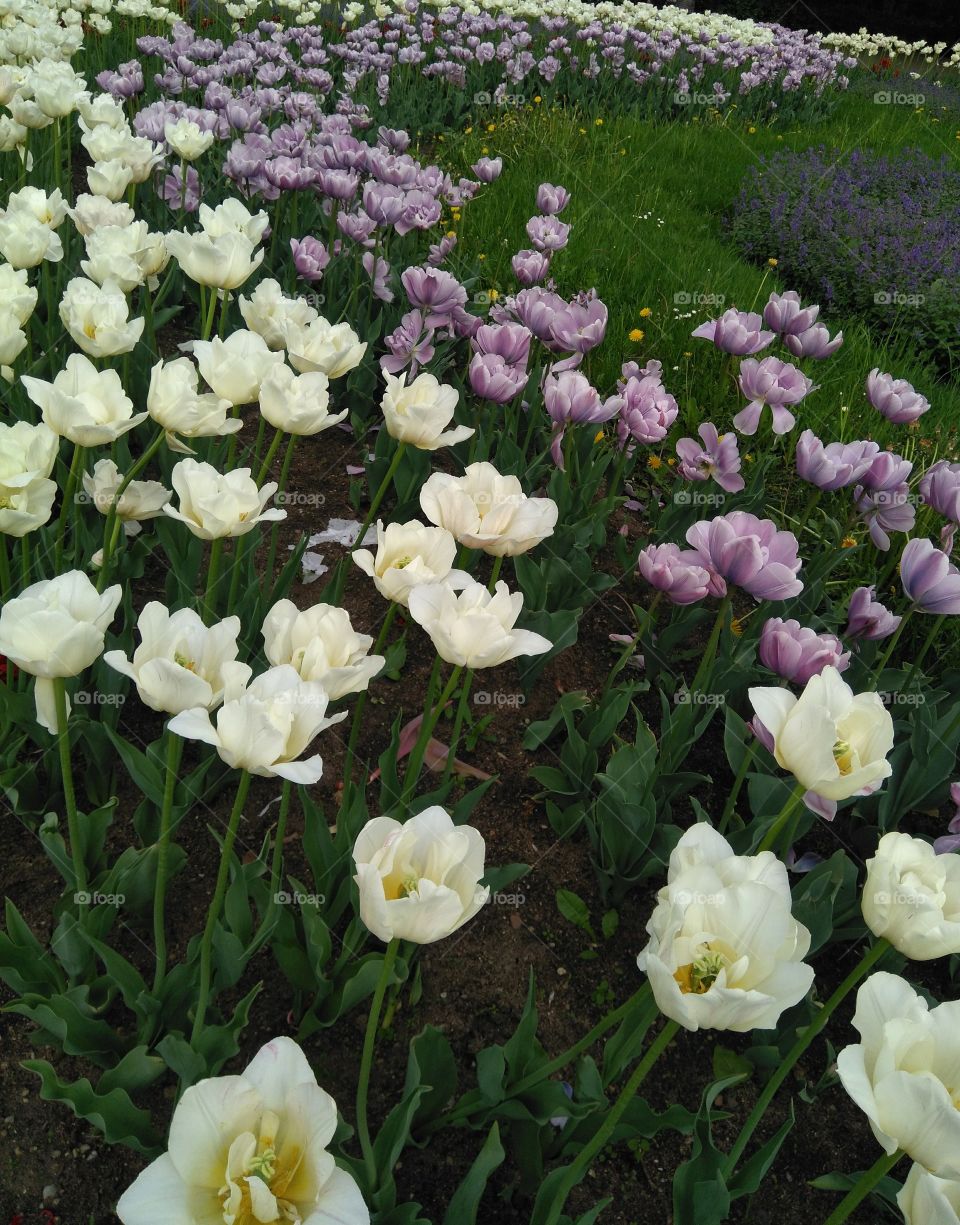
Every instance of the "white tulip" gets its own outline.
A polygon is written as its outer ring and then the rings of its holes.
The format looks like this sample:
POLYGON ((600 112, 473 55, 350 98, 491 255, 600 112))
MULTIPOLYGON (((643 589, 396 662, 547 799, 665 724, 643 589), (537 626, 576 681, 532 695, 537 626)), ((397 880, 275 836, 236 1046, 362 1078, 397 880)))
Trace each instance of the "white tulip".
POLYGON ((29 77, 29 86, 35 102, 43 113, 54 119, 65 117, 75 110, 81 98, 87 94, 86 80, 67 63, 44 58, 34 65, 29 77))
POLYGON ((919 1163, 914 1163, 902 1188, 897 1197, 897 1204, 904 1217, 905 1225, 960 1225, 960 1181, 941 1179, 929 1173, 919 1163))
POLYGON ((89 279, 101 285, 110 280, 114 281, 123 293, 127 293, 162 271, 169 259, 162 236, 150 233, 145 222, 139 221, 125 226, 101 226, 86 238, 87 259, 81 261, 81 268, 89 279))
POLYGON ((880 839, 875 856, 867 862, 867 875, 862 896, 862 912, 867 925, 876 936, 885 938, 906 956, 914 960, 925 960, 960 953, 960 855, 953 853, 937 854, 929 843, 905 833, 891 832, 880 839))
MULTIPOLYGON (((116 515, 123 522, 126 536, 134 536, 140 532, 140 522, 159 516, 172 495, 160 482, 133 480, 126 486, 117 504, 116 515)), ((123 476, 113 460, 107 458, 97 461, 92 473, 83 473, 82 484, 86 495, 101 514, 107 516, 116 499, 116 492, 123 480, 123 476)))
POLYGON ((259 399, 261 414, 270 425, 297 436, 314 435, 335 425, 347 417, 349 409, 333 414, 329 412, 328 377, 320 372, 310 372, 297 375, 286 365, 277 365, 271 369, 261 384, 259 399))
POLYGON ((98 371, 91 361, 81 354, 70 354, 64 367, 51 383, 29 376, 22 376, 21 382, 30 400, 41 409, 44 422, 58 434, 83 447, 108 445, 146 419, 147 413, 133 414, 133 403, 124 393, 119 375, 112 369, 98 371))
POLYGON ((289 321, 284 330, 284 341, 291 365, 300 372, 322 372, 331 380, 341 377, 359 364, 367 348, 367 342, 361 342, 356 332, 346 323, 332 324, 321 315, 303 327, 289 321))
POLYGON ((875 790, 893 771, 886 758, 893 746, 893 722, 890 714, 875 691, 855 695, 835 667, 829 666, 808 681, 799 699, 782 687, 751 688, 747 691, 755 712, 772 737, 776 762, 792 773, 800 784, 824 798, 836 801, 875 790))
POLYGON ((200 708, 211 710, 220 704, 228 684, 238 691, 247 684, 252 674, 251 667, 237 661, 237 638, 242 625, 235 615, 208 627, 193 609, 183 608, 171 613, 162 603, 150 601, 144 607, 136 623, 141 640, 130 661, 119 649, 104 654, 104 662, 135 682, 140 699, 151 709, 174 715, 186 710, 200 708))
POLYGON ((251 1225, 255 1222, 284 1222, 314 1225, 369 1225, 370 1217, 357 1184, 347 1172, 339 1168, 327 1148, 337 1128, 337 1108, 332 1098, 319 1086, 301 1049, 289 1038, 279 1037, 264 1046, 241 1075, 205 1079, 186 1089, 174 1111, 166 1153, 149 1165, 119 1200, 116 1212, 123 1225, 219 1225, 223 1222, 251 1225))
POLYGON ((255 244, 243 234, 227 233, 214 239, 204 232, 193 234, 176 231, 166 235, 166 246, 187 276, 200 285, 225 290, 232 290, 245 283, 262 262, 265 251, 255 249, 255 244))
POLYGON ((443 528, 429 527, 415 520, 404 523, 377 524, 377 549, 375 555, 368 549, 357 549, 352 555, 354 561, 364 573, 372 577, 377 590, 387 599, 406 606, 411 589, 419 585, 440 581, 450 576, 461 585, 469 579, 463 572, 452 570, 457 548, 454 537, 443 528))
POLYGON ((88 355, 96 357, 114 356, 130 352, 139 341, 145 326, 145 319, 129 320, 129 305, 123 293, 114 281, 107 279, 102 286, 83 278, 74 278, 68 284, 61 300, 59 312, 62 323, 78 346, 88 355))
POLYGON ((401 823, 385 816, 369 820, 357 838, 352 856, 356 865, 361 919, 374 936, 386 943, 393 939, 404 939, 420 944, 429 944, 449 936, 477 914, 489 897, 489 888, 479 885, 484 872, 485 843, 478 830, 468 825, 456 826, 444 808, 433 806, 401 823))
MULTIPOLYGON (((0 301, 0 367, 8 369, 27 346, 27 335, 21 330, 17 316, 0 301)), ((12 377, 7 379, 12 382, 12 377)))
POLYGON ((319 682, 332 700, 366 690, 370 682, 384 667, 384 656, 368 655, 373 638, 356 632, 345 609, 321 603, 301 612, 290 600, 283 600, 272 606, 265 619, 262 631, 267 659, 271 665, 290 664, 303 680, 319 682))
POLYGON ((16 270, 37 267, 42 261, 59 262, 63 257, 63 249, 61 241, 55 231, 25 210, 0 215, 0 253, 16 270))
POLYGON ((524 495, 520 481, 514 476, 502 476, 490 462, 470 464, 460 478, 440 472, 433 473, 420 490, 420 504, 427 518, 433 523, 450 531, 459 543, 482 550, 494 556, 512 556, 527 552, 552 534, 558 518, 558 505, 550 498, 529 498, 524 495))
POLYGON ((11 312, 13 316, 21 326, 27 323, 33 313, 38 301, 38 289, 29 286, 27 269, 15 269, 9 264, 1 264, 0 269, 0 307, 11 312))
POLYGON ((100 594, 85 573, 70 571, 53 578, 33 584, 0 608, 0 653, 22 670, 36 677, 35 700, 38 722, 51 732, 58 732, 54 695, 53 679, 75 676, 91 665, 103 651, 105 630, 113 619, 123 591, 117 584, 100 594))
POLYGON ((239 296, 238 301, 239 309, 248 329, 261 335, 272 350, 285 348, 285 331, 290 328, 302 328, 319 318, 319 313, 302 298, 285 294, 279 283, 272 278, 261 281, 249 297, 239 296))
POLYGON ((59 228, 67 214, 67 204, 58 188, 49 194, 38 187, 27 186, 11 194, 7 203, 6 215, 20 214, 29 216, 52 230, 59 228))
POLYGON ((164 125, 164 139, 173 152, 184 161, 191 162, 196 160, 212 146, 216 137, 214 131, 204 131, 194 122, 184 117, 173 122, 169 121, 164 125))
POLYGON ((232 767, 266 777, 278 776, 297 783, 315 784, 322 776, 323 764, 320 755, 297 761, 320 732, 345 718, 346 712, 326 719, 328 695, 320 683, 303 681, 292 666, 284 665, 270 668, 244 687, 228 677, 215 727, 206 708, 196 707, 177 714, 168 725, 170 731, 185 738, 199 740, 215 747, 222 760, 232 767))
POLYGON ((198 213, 198 218, 203 231, 213 239, 231 233, 244 235, 254 246, 260 242, 269 223, 269 215, 264 209, 252 215, 238 199, 230 198, 214 208, 201 203, 198 213))
POLYGON ((251 403, 258 399, 262 382, 272 368, 283 363, 283 354, 269 350, 263 338, 254 332, 239 330, 230 334, 225 340, 195 341, 192 345, 192 351, 204 379, 214 392, 235 406, 251 403))
POLYGON ((112 202, 101 195, 79 194, 73 208, 68 210, 68 214, 79 234, 86 238, 102 227, 124 227, 134 222, 135 216, 133 209, 126 203, 112 202))
POLYGON ((177 463, 173 470, 171 481, 180 503, 176 509, 168 504, 163 507, 164 513, 185 524, 194 536, 208 540, 245 535, 261 522, 281 521, 286 518, 286 511, 278 508, 266 509, 266 505, 277 488, 277 483, 269 483, 258 489, 249 468, 239 468, 222 475, 212 465, 187 458, 177 463))
POLYGON ((199 371, 189 358, 181 357, 166 362, 160 361, 152 369, 147 398, 147 409, 151 418, 165 430, 167 443, 173 450, 190 454, 190 450, 178 441, 177 436, 194 437, 225 436, 239 431, 244 423, 238 418, 228 417, 232 402, 213 393, 198 393, 199 371))
MULTIPOLYGON (((0 436, 0 533, 20 539, 49 521, 57 491, 57 482, 31 473, 16 473, 4 475, 3 470, 7 465, 2 452, 2 436, 0 436)), ((8 429, 0 424, 0 430, 8 429)))
POLYGON ((496 666, 521 655, 538 655, 549 651, 553 645, 546 637, 531 631, 514 628, 523 606, 523 596, 519 592, 511 594, 505 582, 498 581, 492 595, 482 583, 469 580, 458 594, 449 580, 415 587, 409 594, 408 604, 411 617, 425 629, 442 659, 457 666, 479 669, 496 666))
POLYGON ((960 1064, 960 1001, 951 1001, 929 1009, 927 1003, 903 978, 886 972, 876 972, 859 988, 853 1024, 861 1036, 861 1042, 842 1049, 837 1060, 837 1072, 847 1093, 866 1114, 875 1138, 889 1155, 899 1148, 937 1177, 960 1180, 960 1107, 958 1103, 958 1068, 960 1064))
POLYGON ((406 373, 395 376, 385 372, 384 376, 387 384, 381 403, 386 429, 392 437, 425 450, 433 450, 463 441, 475 432, 473 428, 461 426, 446 430, 453 418, 459 395, 456 388, 442 384, 431 374, 424 372, 417 376, 409 386, 404 385, 406 373))
POLYGON ((113 203, 119 202, 133 180, 133 170, 120 160, 110 159, 96 162, 87 168, 87 183, 91 193, 113 203))

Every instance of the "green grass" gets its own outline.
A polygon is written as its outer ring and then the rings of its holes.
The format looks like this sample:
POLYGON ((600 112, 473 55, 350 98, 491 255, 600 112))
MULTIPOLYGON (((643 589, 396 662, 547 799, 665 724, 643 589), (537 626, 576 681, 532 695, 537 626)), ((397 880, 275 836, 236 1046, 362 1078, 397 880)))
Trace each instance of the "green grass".
MULTIPOLYGON (((594 286, 611 313, 606 340, 583 367, 603 392, 611 389, 624 359, 660 359, 668 388, 677 396, 687 426, 712 417, 722 429, 739 406, 739 396, 724 371, 724 358, 708 343, 690 338, 693 328, 722 309, 706 305, 675 305, 677 293, 723 295, 724 305, 753 310, 762 306, 771 290, 787 290, 774 269, 746 263, 726 238, 723 220, 750 165, 778 149, 823 144, 846 152, 858 146, 890 153, 909 144, 960 162, 959 119, 874 103, 868 94, 852 92, 842 97, 829 117, 797 127, 749 127, 730 115, 710 121, 656 124, 629 117, 605 117, 529 107, 500 114, 495 128, 446 134, 435 152, 459 174, 484 151, 504 158, 502 178, 463 210, 453 270, 463 275, 478 266, 484 270, 475 288, 512 292, 517 288, 509 263, 514 251, 529 244, 523 227, 535 210, 536 186, 544 180, 565 185, 574 197, 562 218, 573 225, 568 247, 554 257, 553 272, 563 295, 594 286), (646 333, 639 343, 627 339, 634 327, 646 333)), ((802 364, 821 386, 802 406, 797 419, 826 439, 870 436, 909 452, 922 444, 924 467, 938 455, 956 453, 956 423, 960 422, 960 389, 939 380, 933 360, 909 344, 869 332, 861 321, 824 311, 823 320, 833 333, 842 327, 846 342, 831 360, 802 364), (933 409, 912 434, 892 426, 866 405, 862 385, 874 366, 908 379, 931 400, 933 409)))

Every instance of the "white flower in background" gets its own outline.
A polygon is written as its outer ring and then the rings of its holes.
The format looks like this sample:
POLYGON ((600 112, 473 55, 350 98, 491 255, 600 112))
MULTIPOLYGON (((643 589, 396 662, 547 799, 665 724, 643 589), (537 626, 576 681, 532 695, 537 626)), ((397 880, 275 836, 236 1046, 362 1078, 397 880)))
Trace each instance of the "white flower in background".
POLYGON ((919 1163, 914 1163, 902 1188, 897 1197, 897 1204, 904 1217, 905 1225, 960 1225, 960 1181, 941 1179, 929 1173, 919 1163))
POLYGON ((119 650, 107 651, 104 656, 105 664, 135 681, 140 700, 153 710, 171 714, 198 708, 212 710, 221 703, 228 682, 240 691, 248 682, 253 672, 248 665, 237 661, 237 639, 241 626, 239 618, 232 616, 207 627, 193 609, 183 608, 171 613, 162 603, 151 601, 146 604, 138 619, 137 626, 141 641, 130 660, 119 650))
POLYGON ((687 829, 671 854, 666 885, 657 894, 657 906, 646 927, 651 939, 638 958, 638 965, 647 975, 660 1011, 689 1030, 715 1029, 739 1032, 774 1028, 782 1012, 802 1000, 813 982, 814 970, 802 962, 810 947, 810 933, 792 917, 790 886, 786 866, 770 851, 751 856, 736 856, 726 839, 704 822, 687 829))
POLYGON ((280 1037, 263 1046, 241 1075, 205 1079, 186 1089, 173 1114, 167 1152, 144 1170, 117 1203, 117 1214, 123 1225, 158 1225, 161 1217, 180 1225, 218 1225, 227 1221, 240 1225, 279 1221, 308 1225, 369 1225, 369 1213, 353 1177, 338 1167, 327 1149, 337 1128, 337 1108, 332 1098, 319 1086, 301 1049, 290 1038, 280 1037))
POLYGON ((0 608, 0 652, 18 668, 36 677, 35 700, 38 723, 54 734, 58 731, 52 679, 75 676, 91 665, 103 652, 105 632, 113 618, 122 595, 122 588, 116 584, 100 594, 85 573, 69 571, 54 578, 33 584, 0 608))
POLYGON ((45 424, 32 425, 22 420, 10 425, 0 424, 0 533, 20 538, 49 521, 57 489, 56 483, 49 478, 55 464, 59 443, 59 437, 45 424))
POLYGON ((459 593, 447 579, 416 587, 409 593, 408 604, 411 617, 428 633, 438 654, 446 661, 457 666, 479 669, 497 666, 520 655, 538 655, 549 651, 553 645, 547 638, 535 632, 514 628, 523 606, 523 596, 519 592, 511 594, 505 582, 498 581, 492 595, 483 584, 469 580, 459 593))
POLYGON ((552 534, 558 518, 558 506, 551 498, 527 498, 517 477, 501 475, 491 463, 481 462, 469 465, 460 478, 439 472, 433 473, 421 488, 420 503, 427 518, 433 523, 450 531, 459 543, 499 556, 513 556, 530 550, 552 534))
POLYGON ((239 330, 232 333, 224 340, 196 341, 192 343, 192 352, 203 378, 217 395, 230 401, 231 405, 238 406, 254 402, 258 399, 262 382, 272 368, 283 363, 283 353, 270 351, 263 338, 254 332, 239 330))
POLYGON ((297 761, 319 733, 346 717, 346 712, 327 719, 328 694, 320 683, 303 681, 292 666, 284 665, 270 668, 243 687, 229 677, 224 691, 223 704, 216 715, 216 726, 205 708, 193 708, 176 715, 168 725, 169 730, 185 738, 199 740, 214 746, 225 764, 264 777, 279 776, 297 783, 315 784, 322 776, 323 764, 320 755, 297 761))
POLYGON ((59 262, 63 257, 63 249, 61 241, 55 231, 26 211, 7 212, 0 216, 0 255, 16 269, 36 268, 42 261, 59 262))
POLYGON ((203 131, 198 124, 184 117, 174 121, 168 121, 164 127, 164 139, 172 151, 180 158, 191 163, 202 156, 212 145, 216 137, 213 131, 203 131))
POLYGON ((80 354, 72 354, 67 358, 65 366, 52 383, 29 376, 22 376, 20 380, 30 400, 41 409, 43 420, 52 430, 79 446, 90 447, 109 444, 145 419, 146 413, 133 414, 133 402, 124 393, 119 375, 112 369, 99 371, 88 358, 80 354))
POLYGON ((111 279, 126 294, 149 279, 154 282, 158 273, 164 269, 169 260, 163 236, 151 233, 145 222, 138 221, 124 226, 101 226, 85 238, 87 259, 81 261, 81 268, 89 279, 101 285, 111 279))
POLYGON ((23 158, 26 143, 29 133, 26 127, 17 123, 8 116, 0 116, 0 152, 11 152, 18 151, 23 158))
MULTIPOLYGON (((164 150, 162 145, 154 143, 147 138, 137 137, 130 132, 129 128, 119 129, 107 124, 99 124, 84 133, 81 140, 96 168, 106 174, 115 174, 115 168, 121 167, 128 173, 128 182, 143 183, 164 159, 164 150)), ((94 194, 105 194, 95 189, 88 170, 88 181, 94 194)))
MULTIPOLYGON (((123 524, 125 533, 129 538, 141 532, 140 522, 159 516, 173 494, 158 481, 134 481, 129 483, 121 495, 117 507, 117 516, 123 524)), ((84 473, 82 479, 83 489, 92 503, 102 515, 107 515, 115 500, 117 490, 123 479, 115 462, 107 457, 96 462, 92 473, 84 473)))
POLYGON ((107 93, 102 93, 94 96, 81 97, 78 101, 79 122, 81 129, 84 133, 97 126, 104 125, 117 130, 128 130, 127 118, 123 106, 107 93))
POLYGON ((72 210, 68 208, 68 214, 79 234, 86 238, 102 227, 122 227, 131 225, 135 219, 134 211, 128 204, 113 202, 100 195, 80 194, 72 210))
POLYGON ((447 811, 435 805, 401 823, 388 817, 372 818, 361 831, 353 848, 361 918, 372 934, 386 943, 395 938, 426 945, 442 939, 459 929, 484 906, 490 891, 479 883, 484 873, 485 843, 479 832, 470 825, 455 826, 447 811))
POLYGON ((269 483, 258 489, 249 468, 236 468, 225 474, 219 473, 212 465, 187 458, 176 463, 171 480, 180 504, 175 508, 168 504, 162 508, 167 515, 184 523, 194 536, 208 540, 245 535, 261 522, 279 521, 286 518, 286 510, 274 508, 266 509, 266 505, 277 488, 277 483, 269 483))
POLYGON ((468 580, 468 575, 452 569, 457 550, 456 542, 451 534, 443 528, 429 527, 415 520, 404 523, 391 523, 384 527, 381 521, 377 521, 377 548, 375 556, 369 549, 359 549, 353 553, 353 559, 363 572, 372 577, 377 590, 387 599, 406 606, 411 589, 419 585, 451 578, 461 585, 468 580))
POLYGON ((229 232, 213 239, 206 233, 189 234, 179 231, 166 234, 166 246, 187 276, 200 285, 230 291, 244 284, 263 261, 265 251, 256 248, 254 243, 243 234, 229 232))
POLYGON ((417 376, 409 386, 405 386, 405 373, 397 376, 383 372, 387 385, 381 403, 387 431, 393 438, 426 450, 433 450, 458 443, 473 435, 474 429, 463 425, 446 430, 452 420, 460 392, 454 387, 442 384, 432 374, 425 372, 417 376))
POLYGON ((901 1148, 930 1172, 942 1178, 960 1179, 960 1089, 957 1082, 960 1065, 960 1001, 951 1001, 929 1009, 927 1003, 904 978, 885 972, 876 972, 859 988, 853 1024, 861 1036, 861 1043, 844 1047, 837 1059, 837 1072, 847 1093, 866 1114, 875 1137, 888 1155, 901 1148))
POLYGON ((351 693, 363 692, 384 666, 385 657, 368 654, 374 638, 356 632, 345 609, 322 603, 301 611, 289 600, 281 600, 272 607, 265 618, 262 631, 266 657, 271 665, 290 664, 303 680, 320 682, 333 702, 351 693))
POLYGON ((774 740, 774 755, 779 765, 791 772, 800 784, 824 798, 837 801, 876 789, 893 771, 886 758, 893 746, 893 722, 890 714, 875 691, 855 695, 835 667, 829 666, 808 681, 799 699, 781 687, 754 687, 747 691, 755 712, 774 740))
POLYGON ((191 438, 229 435, 241 430, 243 422, 238 418, 227 417, 232 406, 230 401, 215 394, 198 392, 199 370, 188 357, 182 357, 167 361, 160 361, 152 368, 147 398, 147 409, 151 418, 166 431, 166 444, 173 450, 181 453, 192 454, 191 450, 178 440, 178 435, 191 438))
POLYGON ((27 323, 34 311, 38 300, 38 290, 29 285, 27 269, 16 269, 8 264, 0 264, 0 309, 10 312, 21 326, 27 323))
POLYGON ((334 415, 329 412, 328 377, 318 371, 297 375, 285 364, 272 367, 261 385, 259 400, 262 415, 269 424, 295 435, 314 435, 335 425, 347 417, 348 408, 334 415))
POLYGON ((62 323, 78 346, 87 354, 94 357, 114 356, 130 352, 140 340, 145 324, 144 319, 129 320, 129 306, 126 298, 115 282, 108 280, 101 286, 84 278, 74 278, 68 284, 61 300, 59 312, 62 323))
POLYGON ((66 117, 76 109, 81 98, 87 95, 86 80, 67 63, 43 58, 33 66, 28 79, 34 102, 45 115, 54 119, 66 117))
POLYGON ((248 328, 262 336, 269 347, 274 350, 285 348, 285 331, 290 328, 302 328, 319 318, 319 313, 304 298, 286 295, 277 281, 273 279, 266 279, 260 282, 249 297, 239 296, 238 305, 242 316, 248 328))
POLYGON ((938 855, 929 843, 905 833, 891 832, 881 837, 875 856, 867 862, 867 874, 862 896, 862 912, 867 925, 876 936, 885 938, 904 955, 914 960, 925 960, 960 953, 960 855, 951 852, 938 855))
POLYGON ((20 326, 19 321, 12 311, 4 306, 0 300, 0 373, 8 382, 12 382, 14 376, 12 368, 12 364, 27 346, 27 336, 20 326))
POLYGON ((87 182, 90 192, 94 195, 115 203, 120 201, 133 181, 133 170, 121 160, 112 159, 96 162, 87 168, 87 182))
POLYGON ((284 340, 291 365, 301 373, 318 371, 324 373, 331 380, 341 377, 359 365, 367 349, 367 342, 361 342, 356 332, 346 323, 332 324, 321 315, 305 326, 288 323, 284 332, 284 340))
POLYGON ((254 245, 260 242, 269 224, 269 215, 264 209, 252 215, 238 199, 230 198, 214 208, 204 204, 199 205, 198 218, 203 231, 210 237, 215 239, 223 235, 234 233, 243 235, 254 245))
POLYGON ((53 121, 51 117, 45 114, 35 102, 23 92, 17 91, 6 104, 11 116, 15 122, 31 130, 40 130, 49 126, 53 121))
POLYGON ((67 204, 58 188, 49 194, 38 187, 26 186, 8 197, 6 212, 7 216, 17 214, 29 216, 52 230, 58 229, 67 215, 67 204))

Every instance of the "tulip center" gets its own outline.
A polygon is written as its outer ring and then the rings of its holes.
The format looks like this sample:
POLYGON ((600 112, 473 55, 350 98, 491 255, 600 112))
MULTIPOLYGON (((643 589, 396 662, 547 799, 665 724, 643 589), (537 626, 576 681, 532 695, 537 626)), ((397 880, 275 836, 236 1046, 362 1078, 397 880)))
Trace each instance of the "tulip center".
POLYGON ((392 564, 394 568, 401 570, 410 565, 413 559, 412 556, 407 555, 394 561, 392 564))
POLYGON ((847 775, 855 768, 854 759, 854 751, 849 742, 842 740, 838 740, 833 747, 833 754, 837 765, 841 775, 847 775))
POLYGON ((692 963, 679 967, 674 973, 674 977, 680 987, 681 992, 687 994, 705 994, 712 986, 727 963, 727 958, 718 951, 711 949, 709 945, 704 945, 702 950, 692 963))
POLYGON ((304 1153, 298 1145, 283 1144, 279 1153, 275 1143, 281 1120, 276 1112, 264 1111, 257 1138, 251 1132, 238 1137, 231 1146, 226 1183, 219 1192, 224 1222, 228 1225, 300 1225, 302 1218, 297 1206, 283 1196, 296 1176, 304 1153))
POLYGON ((94 340, 96 339, 96 326, 93 322, 89 322, 84 325, 83 330, 84 333, 89 339, 94 340))
POLYGON ((179 666, 196 674, 197 672, 197 665, 195 661, 184 655, 179 652, 175 652, 174 657, 174 662, 179 666))

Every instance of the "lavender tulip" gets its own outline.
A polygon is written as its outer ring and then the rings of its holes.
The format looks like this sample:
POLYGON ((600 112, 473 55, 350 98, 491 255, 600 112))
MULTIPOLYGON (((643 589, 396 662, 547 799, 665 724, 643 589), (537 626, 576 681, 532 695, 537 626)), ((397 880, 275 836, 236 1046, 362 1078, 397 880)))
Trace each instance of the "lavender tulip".
POLYGON ((622 370, 631 372, 618 386, 618 394, 610 399, 616 403, 618 413, 617 432, 620 448, 627 446, 631 440, 649 445, 663 440, 676 418, 679 410, 676 400, 666 389, 661 380, 661 363, 652 359, 641 371, 634 363, 625 364, 622 370))
POLYGON ((812 677, 821 673, 825 667, 832 666, 841 672, 849 668, 850 652, 844 652, 840 640, 830 633, 819 633, 793 619, 769 618, 762 628, 758 653, 762 664, 789 682, 802 686, 812 677))
POLYGON ((898 627, 903 618, 893 614, 880 602, 875 599, 875 586, 864 586, 855 589, 851 596, 848 608, 848 622, 844 633, 845 637, 854 639, 881 640, 890 636, 898 627))
POLYGON ((422 313, 415 310, 404 315, 395 331, 384 338, 384 342, 390 350, 390 356, 385 356, 380 359, 382 369, 391 374, 396 374, 409 366, 411 382, 421 365, 427 364, 434 357, 433 329, 426 327, 422 313))
POLYGON ((881 372, 875 367, 866 378, 866 398, 882 415, 895 424, 910 424, 931 408, 929 402, 905 380, 893 378, 890 374, 881 372))
POLYGON ((488 184, 493 183, 501 174, 503 165, 502 158, 481 157, 471 168, 476 177, 481 183, 488 184))
POLYGON ((771 409, 773 432, 778 435, 786 433, 795 425, 795 418, 785 406, 799 403, 815 386, 798 368, 775 357, 768 357, 759 361, 749 357, 740 364, 739 387, 750 403, 733 418, 734 428, 749 436, 757 432, 764 404, 771 409))
POLYGON ((660 545, 651 545, 640 552, 638 559, 638 570, 642 577, 656 590, 664 592, 673 604, 688 605, 705 598, 710 592, 710 574, 696 559, 692 560, 692 551, 681 551, 676 544, 667 543, 660 545))
POLYGON ((570 193, 563 187, 544 182, 538 188, 536 198, 536 206, 543 215, 557 215, 565 209, 570 200, 570 193))
POLYGON ((960 571, 951 563, 949 558, 930 541, 921 537, 907 542, 900 559, 900 573, 904 591, 917 608, 922 611, 942 615, 960 615, 960 571))
POLYGON ((290 246, 297 275, 302 279, 310 282, 319 281, 322 277, 325 269, 330 261, 330 256, 324 244, 315 238, 308 236, 301 240, 290 238, 290 246))
POLYGON ((571 226, 562 222, 551 216, 535 216, 528 221, 526 228, 527 235, 535 248, 542 252, 555 252, 565 247, 568 241, 571 226))
POLYGON ((824 491, 836 491, 859 481, 879 453, 879 445, 869 441, 824 444, 808 429, 801 434, 796 451, 796 467, 801 478, 824 491))
POLYGON ((878 453, 862 476, 861 483, 869 491, 880 491, 897 489, 907 481, 912 471, 912 462, 893 452, 885 451, 878 453))
POLYGON ((598 424, 611 419, 617 412, 619 407, 613 396, 603 403, 598 392, 583 375, 575 371, 566 370, 556 373, 550 371, 545 375, 543 386, 544 405, 554 424, 554 437, 551 446, 551 455, 558 468, 564 469, 562 447, 565 428, 568 424, 598 424))
POLYGON ((855 488, 853 498, 856 511, 868 526, 871 539, 879 550, 888 551, 890 547, 889 532, 910 532, 916 524, 916 510, 910 499, 909 486, 905 483, 894 488, 870 491, 859 485, 855 488))
POLYGON ((709 422, 701 425, 697 430, 703 445, 690 438, 680 439, 675 446, 680 459, 679 472, 686 480, 705 481, 712 477, 720 487, 731 493, 740 492, 746 484, 740 475, 741 461, 735 434, 719 435, 715 426, 709 422))
POLYGON ((482 354, 496 354, 512 365, 526 367, 529 357, 531 334, 527 328, 518 323, 505 323, 501 324, 480 324, 471 341, 476 352, 482 354))
POLYGON ((515 397, 526 385, 528 377, 526 370, 511 364, 501 355, 494 353, 489 354, 477 353, 470 362, 468 373, 472 390, 480 397, 499 404, 506 403, 515 397))
POLYGON ((960 850, 960 782, 952 782, 950 789, 950 799, 955 808, 955 812, 948 825, 948 834, 936 839, 933 844, 934 849, 937 854, 953 853, 960 850))
POLYGON ((801 565, 796 537, 791 532, 778 530, 773 522, 742 511, 734 512, 692 525, 686 533, 686 539, 697 555, 697 561, 711 573, 714 594, 726 594, 728 582, 741 588, 759 600, 782 600, 798 595, 804 584, 796 577, 801 565))
POLYGON ((945 518, 955 523, 960 523, 960 463, 953 463, 942 459, 930 467, 919 482, 919 492, 925 503, 945 518))
POLYGON ((820 310, 818 305, 802 307, 799 295, 791 290, 782 295, 772 292, 763 312, 763 322, 767 328, 782 336, 794 335, 804 332, 813 327, 820 310))
POLYGON ((718 319, 709 321, 701 325, 692 332, 693 337, 711 340, 718 349, 737 356, 746 356, 757 352, 766 347, 774 340, 775 332, 763 330, 761 315, 754 313, 741 312, 731 307, 718 319))
POLYGON ((572 302, 554 314, 549 326, 551 348, 572 353, 584 354, 598 345, 604 340, 608 317, 607 307, 598 298, 594 297, 583 303, 572 302))
POLYGON ((558 295, 538 287, 520 290, 513 301, 513 307, 518 319, 539 340, 543 342, 549 341, 553 319, 555 315, 566 308, 567 302, 558 295))
POLYGON ((832 356, 843 344, 843 332, 839 332, 831 339, 828 329, 821 322, 804 331, 796 334, 789 334, 784 337, 784 342, 792 355, 797 358, 810 358, 822 360, 832 356))
POLYGON ((538 285, 547 275, 550 267, 549 256, 542 252, 531 250, 521 250, 512 257, 511 265, 515 276, 522 285, 528 287, 538 285))
POLYGON ((467 299, 467 291, 457 279, 445 270, 428 267, 409 267, 401 274, 401 281, 411 305, 425 311, 427 326, 440 327, 448 325, 456 308, 465 306, 467 299))

